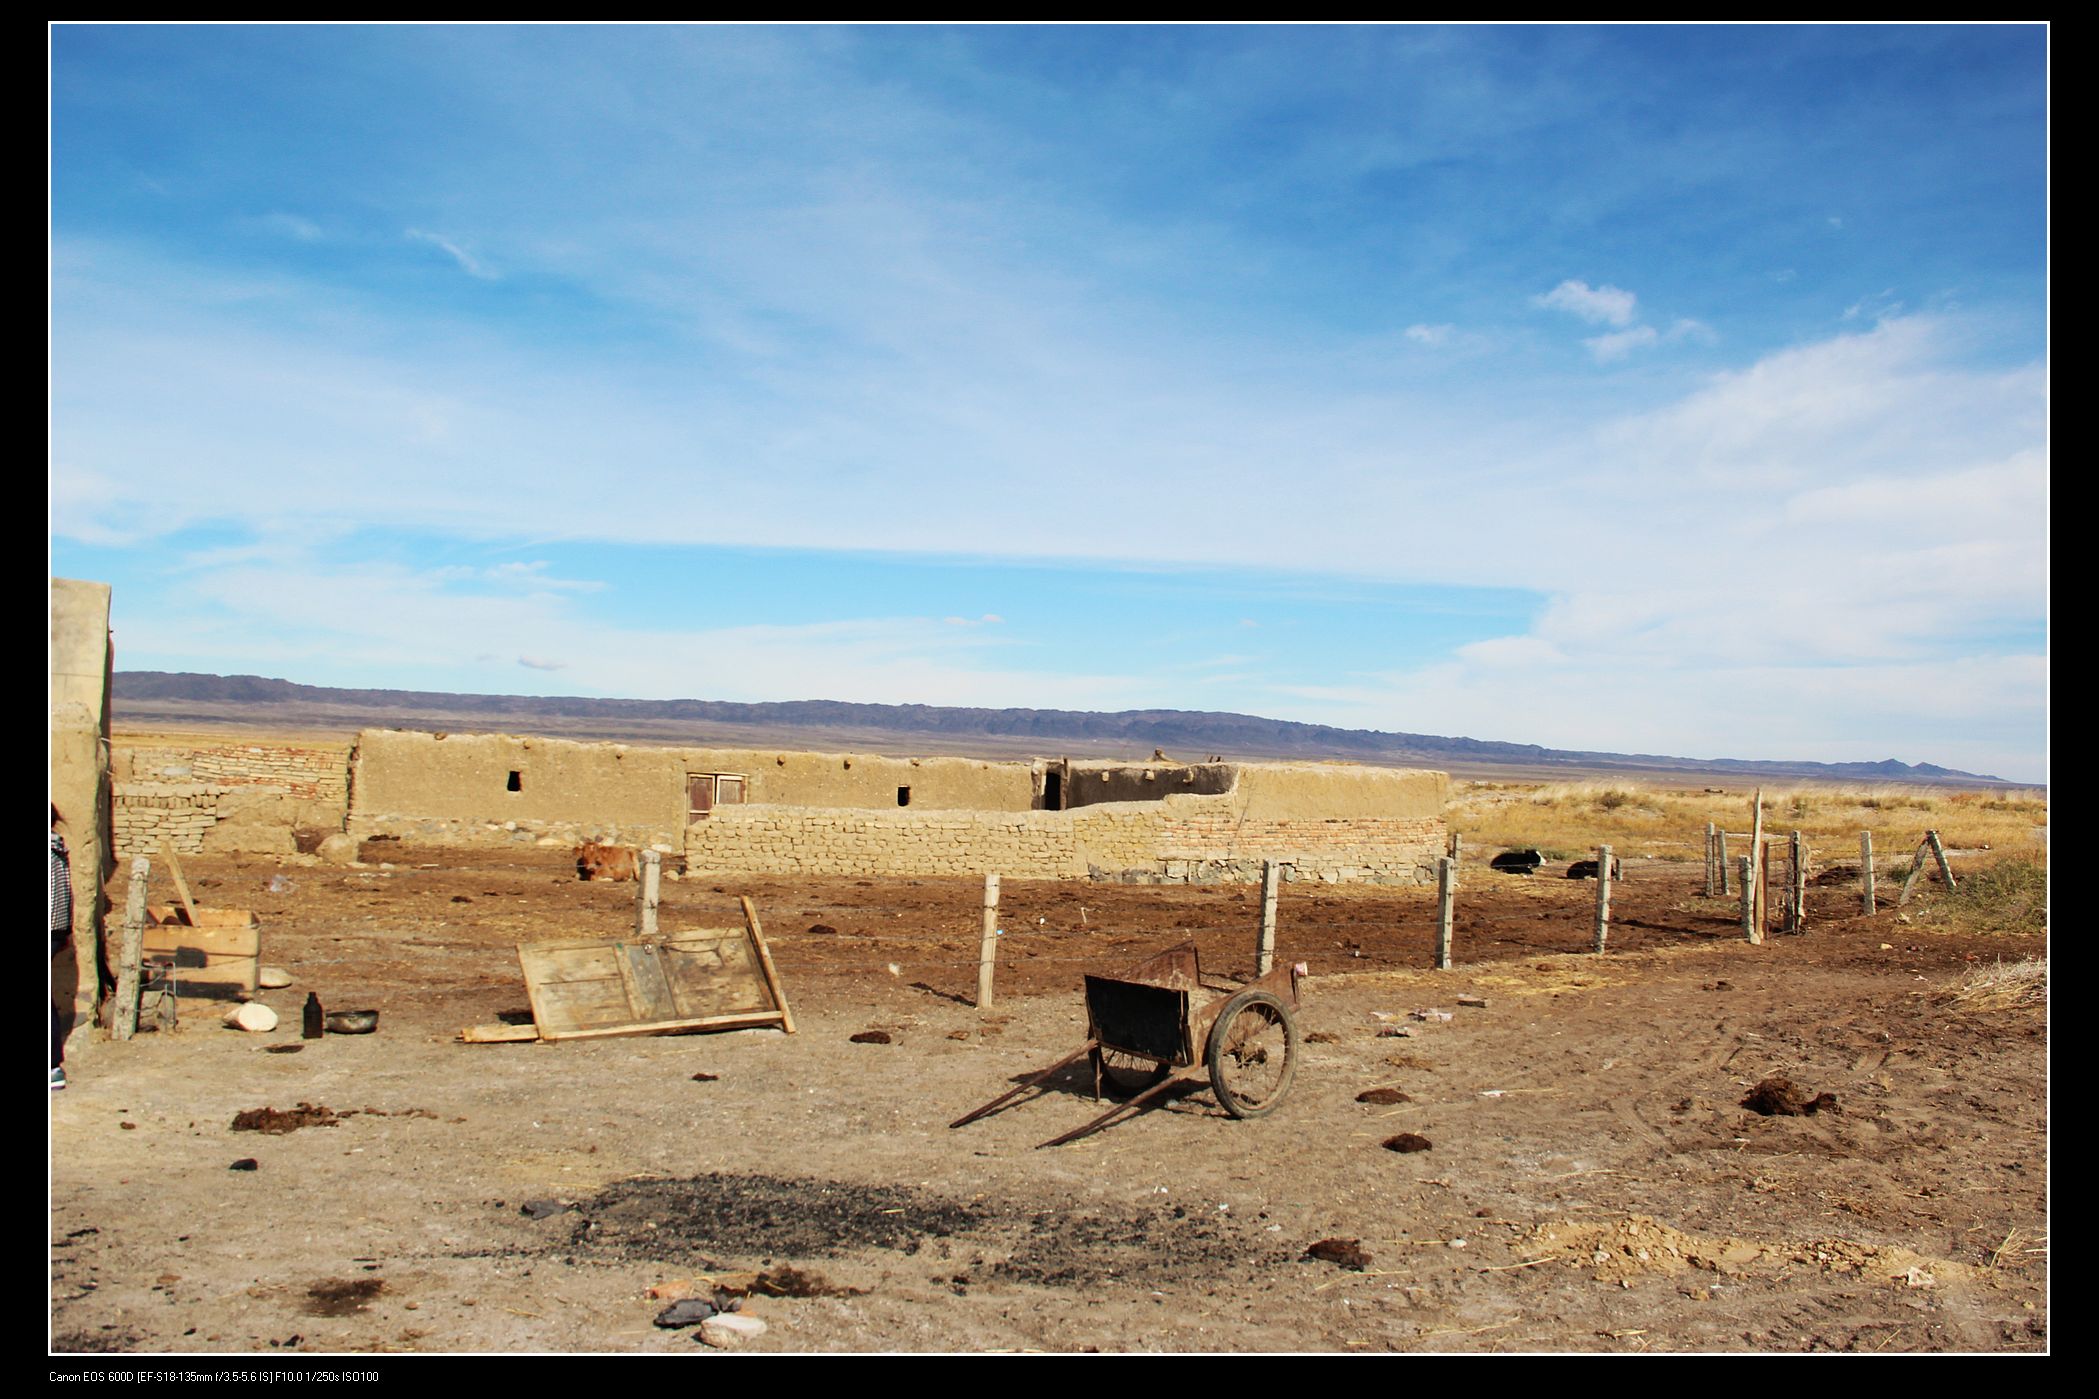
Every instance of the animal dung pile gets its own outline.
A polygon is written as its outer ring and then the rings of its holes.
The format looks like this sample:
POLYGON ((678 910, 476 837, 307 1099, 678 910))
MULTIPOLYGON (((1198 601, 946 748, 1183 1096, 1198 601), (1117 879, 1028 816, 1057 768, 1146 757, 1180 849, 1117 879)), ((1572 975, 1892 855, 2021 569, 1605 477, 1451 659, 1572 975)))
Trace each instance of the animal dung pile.
POLYGON ((255 1131, 275 1135, 287 1134, 308 1126, 335 1127, 349 1114, 338 1114, 325 1107, 302 1102, 294 1110, 280 1111, 267 1107, 242 1111, 232 1120, 231 1129, 237 1131, 255 1131))
POLYGON ((1788 1079, 1782 1076, 1773 1076, 1762 1081, 1740 1102, 1742 1106, 1764 1116, 1782 1115, 1791 1116, 1813 1115, 1821 1111, 1840 1111, 1835 1095, 1826 1091, 1810 1099, 1788 1079))
POLYGON ((1367 1090, 1357 1095, 1356 1101, 1376 1105, 1391 1105, 1402 1104, 1412 1101, 1410 1095, 1396 1088, 1388 1087, 1381 1087, 1367 1090))
POLYGON ((1371 1256, 1361 1248, 1359 1239, 1327 1238, 1308 1246, 1304 1259, 1329 1262, 1341 1267, 1359 1272, 1367 1269, 1372 1261, 1371 1256))
POLYGON ((1412 1133, 1401 1133, 1385 1140, 1382 1144, 1385 1149, 1401 1153, 1415 1153, 1432 1149, 1432 1143, 1425 1137, 1412 1133))

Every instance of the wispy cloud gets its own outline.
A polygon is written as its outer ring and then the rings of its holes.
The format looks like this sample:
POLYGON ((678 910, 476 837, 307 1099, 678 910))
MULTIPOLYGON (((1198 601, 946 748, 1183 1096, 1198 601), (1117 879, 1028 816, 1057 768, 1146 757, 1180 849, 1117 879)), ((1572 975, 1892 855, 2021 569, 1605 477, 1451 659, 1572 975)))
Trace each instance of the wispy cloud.
POLYGON ((409 229, 404 233, 407 238, 434 246, 448 255, 467 273, 474 278, 491 281, 500 279, 500 274, 460 244, 445 236, 419 229, 409 229))

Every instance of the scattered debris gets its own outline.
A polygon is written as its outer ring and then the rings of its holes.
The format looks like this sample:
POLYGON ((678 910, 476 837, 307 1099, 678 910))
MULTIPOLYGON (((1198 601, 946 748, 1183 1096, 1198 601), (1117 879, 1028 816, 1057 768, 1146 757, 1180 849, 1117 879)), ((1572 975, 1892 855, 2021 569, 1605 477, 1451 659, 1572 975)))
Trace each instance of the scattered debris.
POLYGON ((269 893, 282 894, 296 892, 297 886, 295 882, 281 874, 276 874, 270 880, 267 887, 269 893))
POLYGON ((1824 1092, 1810 1099, 1788 1079, 1780 1075, 1761 1080, 1740 1105, 1764 1116, 1783 1115, 1792 1116, 1813 1115, 1823 1110, 1840 1111, 1835 1094, 1824 1092))
POLYGON ((520 1212, 530 1219, 539 1220, 574 1211, 578 1208, 574 1202, 551 1198, 541 1198, 524 1202, 520 1208, 520 1212))
POLYGON ((1701 989, 1708 992, 1724 992, 1734 989, 1731 983, 1723 979, 1702 984, 1701 989))
POLYGON ((811 924, 807 931, 810 935, 835 935, 838 931, 836 927, 823 923, 811 924))
POLYGON ((254 1172, 260 1167, 257 1158, 242 1158, 231 1163, 228 1169, 233 1171, 254 1172))
POLYGON ((1357 1095, 1356 1102, 1381 1105, 1401 1104, 1413 1101, 1410 1095, 1396 1088, 1390 1087, 1381 1087, 1367 1090, 1357 1095))
POLYGON ((310 1126, 335 1127, 349 1114, 338 1115, 327 1107, 301 1102, 292 1110, 282 1112, 268 1107, 247 1110, 235 1115, 230 1130, 241 1131, 256 1131, 273 1135, 282 1135, 310 1126))
POLYGON ((1359 1239, 1327 1238, 1309 1245, 1304 1255, 1304 1259, 1328 1262, 1358 1272, 1366 1270, 1372 1261, 1371 1256, 1361 1248, 1359 1239))
POLYGON ((699 1339, 705 1344, 720 1348, 735 1348, 763 1335, 767 1329, 765 1321, 742 1313, 730 1313, 712 1316, 701 1324, 699 1339))
POLYGON ((850 1038, 850 1042, 865 1044, 887 1044, 892 1043, 892 1037, 886 1032, 878 1030, 869 1030, 853 1034, 850 1038))
POLYGON ((1307 1043, 1320 1044, 1330 1044, 1339 1042, 1339 1036, 1331 1032, 1323 1031, 1313 1031, 1305 1035, 1303 1040, 1307 1043))
POLYGON ((325 1281, 313 1284, 308 1290, 308 1303, 304 1310, 308 1315, 323 1317, 348 1317, 362 1311, 386 1288, 385 1282, 377 1277, 325 1281))
POLYGON ((1412 1133, 1401 1133, 1385 1140, 1382 1144, 1385 1149, 1402 1153, 1414 1153, 1430 1150, 1433 1144, 1425 1137, 1412 1133))
POLYGON ((711 1300, 699 1297, 687 1297, 673 1303, 654 1318, 654 1326, 666 1329, 676 1329, 696 1325, 716 1315, 718 1309, 711 1300))
POLYGON ((332 1034, 346 1034, 350 1035, 371 1033, 376 1029, 379 1013, 376 1009, 334 1012, 325 1015, 323 1023, 326 1031, 332 1034))
POLYGON ((266 1033, 275 1030, 279 1022, 275 1011, 260 1002, 246 1002, 228 1011, 224 1021, 230 1027, 253 1033, 266 1033))
POLYGON ((1434 1008, 1416 1009, 1409 1013, 1412 1020, 1423 1022, 1451 1022, 1454 1018, 1454 1013, 1434 1008))
POLYGON ((714 1082, 719 1080, 719 1075, 702 1071, 691 1074, 691 1081, 698 1082, 714 1082))
POLYGON ((274 1054, 295 1054, 301 1052, 304 1044, 292 1043, 265 1047, 263 1052, 274 1054))
POLYGON ((1377 1037, 1384 1038, 1413 1038, 1413 1032, 1410 1028, 1399 1026, 1385 1026, 1378 1031, 1377 1037))
POLYGON ((1479 1008, 1485 1009, 1489 1003, 1484 996, 1462 994, 1457 997, 1457 1003, 1460 1007, 1479 1008))
POLYGON ((292 979, 289 973, 281 968, 270 966, 260 967, 258 975, 258 985, 264 989, 281 989, 292 985, 292 979))

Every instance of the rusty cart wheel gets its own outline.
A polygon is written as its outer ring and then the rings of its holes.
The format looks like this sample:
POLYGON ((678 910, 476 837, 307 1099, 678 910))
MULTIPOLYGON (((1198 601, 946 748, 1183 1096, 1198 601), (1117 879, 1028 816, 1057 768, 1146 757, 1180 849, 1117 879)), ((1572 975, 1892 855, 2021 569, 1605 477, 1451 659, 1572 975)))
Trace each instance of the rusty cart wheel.
POLYGON ((1160 1082, 1169 1072, 1168 1064, 1104 1046, 1094 1052, 1103 1090, 1113 1097, 1127 1098, 1160 1082))
POLYGON ((1289 1008, 1279 997, 1267 991, 1249 990, 1232 997, 1218 1015, 1208 1040, 1206 1063, 1217 1098, 1233 1117, 1244 1119, 1266 1116, 1279 1105, 1294 1081, 1300 1036, 1289 1008))

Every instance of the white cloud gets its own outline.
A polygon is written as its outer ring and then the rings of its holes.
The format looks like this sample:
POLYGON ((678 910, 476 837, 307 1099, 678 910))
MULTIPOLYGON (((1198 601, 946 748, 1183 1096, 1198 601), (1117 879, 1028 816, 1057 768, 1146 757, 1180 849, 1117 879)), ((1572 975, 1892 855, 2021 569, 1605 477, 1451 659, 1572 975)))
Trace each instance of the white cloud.
POLYGON ((1636 294, 1608 285, 1592 288, 1585 281, 1568 279, 1549 292, 1533 297, 1534 304, 1567 312, 1592 323, 1623 327, 1631 325, 1635 317, 1636 294))
POLYGON ((435 246, 453 258, 462 269, 472 277, 483 280, 499 280, 501 275, 455 241, 441 235, 418 229, 405 230, 406 238, 435 246))
POLYGON ((530 669, 542 671, 558 671, 566 668, 567 662, 542 659, 526 656, 520 656, 517 661, 518 665, 530 669))
POLYGON ((1642 325, 1631 329, 1586 339, 1582 342, 1598 362, 1606 363, 1622 359, 1636 349, 1656 344, 1660 337, 1652 327, 1642 325))
POLYGON ((1429 325, 1425 324, 1415 324, 1408 326, 1404 333, 1408 339, 1425 346, 1440 347, 1449 343, 1455 331, 1455 327, 1450 324, 1429 325))

